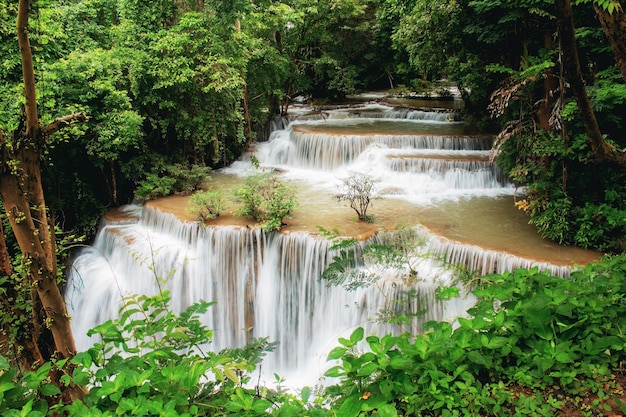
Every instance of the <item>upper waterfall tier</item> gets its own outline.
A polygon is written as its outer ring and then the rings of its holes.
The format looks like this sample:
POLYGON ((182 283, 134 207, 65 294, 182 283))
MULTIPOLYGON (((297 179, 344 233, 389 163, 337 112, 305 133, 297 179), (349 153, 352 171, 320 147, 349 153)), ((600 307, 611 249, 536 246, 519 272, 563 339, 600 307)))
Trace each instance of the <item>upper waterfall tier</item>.
MULTIPOLYGON (((411 109, 397 109, 379 105, 371 105, 358 108, 349 108, 292 116, 282 128, 273 132, 269 141, 256 144, 252 151, 262 167, 279 169, 285 177, 307 182, 330 191, 344 178, 354 172, 361 172, 375 179, 377 192, 418 203, 448 198, 512 195, 517 188, 489 158, 493 137, 477 133, 463 123, 456 120, 454 112, 429 112, 411 109)), ((245 174, 249 172, 250 163, 245 164, 241 160, 225 172, 245 174)))

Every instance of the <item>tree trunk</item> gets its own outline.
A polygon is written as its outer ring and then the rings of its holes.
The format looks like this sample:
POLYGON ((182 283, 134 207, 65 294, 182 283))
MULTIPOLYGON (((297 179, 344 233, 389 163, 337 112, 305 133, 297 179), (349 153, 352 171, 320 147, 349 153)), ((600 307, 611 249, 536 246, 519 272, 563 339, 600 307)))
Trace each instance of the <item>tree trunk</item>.
POLYGON ((603 137, 586 91, 580 64, 575 37, 572 8, 570 0, 555 0, 557 25, 563 65, 566 74, 580 114, 587 137, 587 142, 591 150, 594 162, 599 163, 607 162, 614 163, 622 170, 626 171, 626 155, 605 141, 603 137))
MULTIPOLYGON (((22 73, 24 85, 24 124, 18 131, 14 132, 12 141, 5 140, 4 136, 0 135, 0 192, 6 213, 21 251, 31 287, 35 290, 35 306, 40 302, 45 315, 45 326, 50 329, 54 342, 55 353, 61 358, 72 358, 76 353, 76 347, 64 301, 57 283, 56 254, 54 244, 53 229, 48 218, 41 178, 41 168, 40 163, 47 135, 53 133, 72 120, 84 118, 81 114, 71 115, 56 120, 44 129, 40 127, 37 111, 37 102, 33 61, 28 32, 30 0, 19 0, 17 24, 17 34, 22 64, 22 73)), ((58 382, 58 376, 50 375, 63 392, 64 401, 83 397, 82 389, 73 385, 66 387, 58 382)), ((37 335, 32 334, 33 340, 37 340, 37 335)))
MULTIPOLYGON (((247 85, 244 85, 243 90, 243 96, 242 103, 244 115, 244 135, 248 141, 252 139, 252 134, 251 119, 249 109, 249 101, 247 85)), ((235 24, 235 28, 236 32, 241 32, 241 23, 239 19, 236 19, 235 24)))
POLYGON ((117 185, 116 174, 115 169, 115 165, 113 160, 112 160, 110 161, 109 162, 109 167, 111 175, 111 192, 113 205, 116 207, 118 206, 117 185))
POLYGON ((603 29, 604 33, 610 44, 619 69, 626 82, 626 16, 621 5, 617 2, 619 6, 614 9, 612 13, 607 10, 605 10, 594 1, 594 8, 603 29))
MULTIPOLYGON (((31 329, 28 331, 24 329, 28 327, 28 319, 23 324, 19 323, 19 328, 14 328, 14 323, 2 322, 2 326, 0 326, 0 353, 9 357, 19 363, 23 371, 27 371, 35 369, 44 363, 44 358, 37 342, 37 333, 31 329)), ((13 273, 8 250, 4 236, 3 224, 0 221, 0 276, 4 276, 8 277, 7 281, 0 283, 0 309, 6 316, 14 319, 18 319, 24 316, 24 312, 19 310, 18 302, 19 298, 18 292, 14 287, 14 282, 12 278, 13 273)), ((22 320, 16 320, 17 323, 22 320)))
MULTIPOLYGON (((543 99, 540 102, 537 112, 537 116, 540 129, 547 131, 552 129, 550 122, 552 114, 552 110, 556 100, 556 96, 559 86, 559 81, 552 67, 545 72, 543 85, 544 95, 543 99)), ((548 30, 544 34, 544 46, 547 50, 551 50, 554 47, 553 42, 552 31, 548 30)))

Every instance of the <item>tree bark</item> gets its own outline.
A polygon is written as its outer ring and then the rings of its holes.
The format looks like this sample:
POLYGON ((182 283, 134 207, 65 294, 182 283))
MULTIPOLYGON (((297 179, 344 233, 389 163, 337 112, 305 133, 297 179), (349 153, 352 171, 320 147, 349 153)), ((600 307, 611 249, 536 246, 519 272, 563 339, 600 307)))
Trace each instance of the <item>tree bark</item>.
MULTIPOLYGON (((37 101, 32 53, 28 35, 30 0, 19 0, 17 24, 17 34, 22 64, 25 103, 24 108, 24 126, 14 133, 12 142, 0 134, 0 192, 6 213, 19 246, 31 285, 36 294, 35 306, 39 301, 46 315, 45 324, 51 331, 57 355, 62 358, 72 358, 76 353, 76 347, 64 301, 57 283, 56 254, 54 244, 53 228, 48 219, 41 177, 41 159, 47 135, 53 133, 70 121, 81 117, 73 115, 58 119, 46 128, 41 129, 37 111, 37 101)), ((74 385, 66 387, 58 382, 58 377, 51 375, 63 392, 64 400, 81 398, 84 394, 81 388, 74 385)))
POLYGON ((616 164, 620 169, 626 171, 626 155, 605 141, 603 137, 584 84, 575 37, 573 14, 570 0, 555 0, 557 25, 563 65, 565 71, 580 114, 587 137, 587 142, 591 150, 594 162, 599 163, 608 162, 616 164))
POLYGON ((625 81, 626 81, 626 16, 620 3, 616 1, 618 5, 610 14, 608 10, 605 10, 594 1, 594 6, 598 19, 609 42, 613 53, 615 57, 617 65, 625 81))
MULTIPOLYGON (((19 362, 22 370, 27 371, 35 369, 44 363, 43 356, 36 341, 38 336, 33 332, 24 332, 22 328, 14 329, 17 333, 12 336, 9 328, 4 328, 10 324, 4 322, 0 328, 0 353, 9 356, 19 362)), ((19 297, 17 290, 12 286, 13 282, 11 278, 13 273, 8 248, 4 236, 4 230, 2 222, 0 222, 0 275, 10 277, 4 284, 0 285, 0 308, 8 317, 17 318, 23 314, 17 308, 16 303, 19 297)))

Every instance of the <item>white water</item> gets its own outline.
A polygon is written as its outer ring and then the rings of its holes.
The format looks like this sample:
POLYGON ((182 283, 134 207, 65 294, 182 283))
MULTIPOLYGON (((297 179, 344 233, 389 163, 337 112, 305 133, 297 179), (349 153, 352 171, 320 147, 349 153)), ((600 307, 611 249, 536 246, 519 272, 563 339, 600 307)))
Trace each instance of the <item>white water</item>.
MULTIPOLYGON (((265 235, 259 230, 242 227, 205 227, 181 221, 172 215, 150 208, 131 207, 138 220, 104 224, 92 249, 86 250, 77 258, 68 285, 67 296, 79 349, 87 349, 92 342, 85 336, 88 329, 118 314, 121 296, 135 293, 152 294, 158 291, 157 279, 166 280, 163 286, 172 292, 174 307, 177 311, 200 299, 217 302, 203 319, 206 325, 215 330, 214 349, 240 346, 252 337, 266 337, 281 344, 263 363, 263 380, 272 381, 274 372, 281 375, 293 386, 315 383, 329 366, 325 361, 326 355, 336 345, 338 337, 347 337, 357 326, 364 326, 367 333, 383 334, 397 329, 373 321, 381 308, 392 308, 388 300, 398 298, 409 287, 394 277, 386 277, 376 286, 351 292, 339 287, 329 287, 318 278, 331 259, 328 241, 303 233, 265 235)), ((337 129, 362 128, 361 122, 375 129, 377 119, 391 118, 391 110, 372 105, 361 112, 348 111, 330 112, 305 123, 294 121, 285 129, 274 132, 270 141, 256 145, 255 154, 265 168, 280 168, 284 178, 303 180, 312 187, 333 190, 343 177, 356 171, 375 176, 380 194, 422 204, 480 196, 512 195, 514 188, 497 170, 486 162, 484 139, 468 135, 444 134, 448 123, 457 131, 458 123, 447 122, 448 116, 412 122, 416 132, 385 134, 338 133, 337 129), (304 124, 319 130, 306 133, 298 131, 304 124), (371 120, 363 116, 369 112, 377 113, 371 120), (431 134, 432 129, 444 131, 442 135, 431 134)), ((417 282, 411 285, 420 296, 407 301, 412 312, 425 309, 426 315, 412 324, 418 330, 425 319, 452 320, 463 313, 473 301, 471 297, 443 303, 434 300, 434 291, 439 285, 452 283, 451 273, 437 262, 423 258, 419 263, 417 282)), ((453 262, 462 262, 484 274, 539 264, 531 260, 429 236, 423 251, 446 257, 453 262)), ((245 158, 223 171, 243 176, 254 169, 245 158)), ((568 275, 569 268, 539 263, 557 275, 568 275)))

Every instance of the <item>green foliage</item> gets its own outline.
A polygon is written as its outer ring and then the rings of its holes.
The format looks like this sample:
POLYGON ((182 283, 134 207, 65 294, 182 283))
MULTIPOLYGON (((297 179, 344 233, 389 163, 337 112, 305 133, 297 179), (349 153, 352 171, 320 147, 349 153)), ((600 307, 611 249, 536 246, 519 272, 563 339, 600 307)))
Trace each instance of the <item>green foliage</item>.
POLYGON ((573 244, 586 248, 608 252, 619 253, 624 250, 624 202, 623 173, 607 167, 601 171, 587 162, 590 158, 590 152, 583 134, 575 136, 573 140, 567 141, 560 136, 543 131, 532 133, 523 130, 508 139, 501 147, 498 162, 517 184, 525 185, 524 194, 515 206, 529 214, 529 222, 535 226, 542 237, 553 240, 561 244, 573 244), (572 175, 572 172, 586 172, 588 175, 572 175))
POLYGON ((339 363, 327 371, 326 376, 339 379, 326 392, 338 416, 365 416, 373 409, 384 410, 384 415, 417 416, 421 415, 466 416, 556 415, 566 401, 575 403, 589 394, 610 386, 611 377, 625 357, 626 337, 623 332, 626 317, 622 300, 626 292, 626 260, 622 255, 574 272, 568 280, 533 269, 485 277, 484 286, 474 292, 480 301, 468 311, 471 316, 458 319, 458 326, 443 322, 431 322, 423 335, 365 336, 363 329, 356 329, 348 339, 339 339, 341 345, 329 352, 328 359, 339 363))
POLYGON ((170 177, 162 177, 155 173, 148 173, 145 180, 141 181, 135 193, 136 198, 150 200, 173 194, 174 190, 175 179, 170 177))
POLYGON ((561 244, 569 243, 571 238, 571 231, 572 227, 570 218, 571 214, 572 203, 570 199, 566 198, 557 199, 553 198, 543 204, 543 207, 538 207, 538 204, 533 204, 533 210, 531 210, 531 217, 529 222, 537 227, 537 230, 542 237, 553 240, 561 244))
POLYGON ((108 321, 91 330, 88 334, 100 336, 101 341, 85 352, 79 353, 73 360, 77 367, 71 376, 77 384, 91 386, 83 402, 75 402, 68 408, 70 415, 80 415, 86 408, 96 408, 102 410, 115 410, 116 414, 159 415, 163 410, 170 415, 197 415, 205 400, 222 387, 233 387, 241 382, 241 375, 253 369, 254 364, 242 362, 232 358, 205 351, 205 347, 212 339, 212 331, 204 328, 199 319, 199 315, 205 313, 212 303, 200 302, 190 307, 179 315, 173 314, 169 307, 169 293, 155 296, 129 296, 121 310, 119 319, 108 321))
POLYGON ((374 191, 376 180, 368 175, 356 172, 358 173, 353 173, 348 177, 343 179, 341 184, 338 185, 338 192, 335 196, 338 202, 348 201, 351 207, 356 213, 359 220, 372 223, 374 219, 366 213, 372 200, 376 198, 374 191))
POLYGON ((584 248, 594 248, 601 251, 626 251, 626 210, 617 208, 612 205, 604 203, 597 205, 588 203, 583 207, 577 210, 576 224, 578 228, 574 236, 574 240, 575 244, 584 248))
POLYGON ((235 192, 235 196, 242 206, 238 212, 239 215, 246 216, 250 216, 260 223, 261 227, 268 232, 279 230, 284 225, 283 219, 290 216, 297 204, 294 190, 280 180, 276 174, 272 173, 262 173, 249 176, 245 178, 242 185, 235 192))
POLYGON ((615 10, 621 10, 622 7, 619 1, 613 0, 574 0, 574 4, 588 3, 592 1, 597 4, 603 9, 607 11, 612 15, 615 10))
POLYGON ((17 369, 10 366, 9 362, 0 354, 0 415, 8 417, 19 417, 23 416, 36 417, 43 417, 48 415, 48 404, 44 397, 53 397, 61 393, 59 388, 49 382, 48 374, 52 368, 52 364, 48 362, 40 367, 35 371, 30 371, 18 376, 17 369))
MULTIPOLYGON (((418 264, 431 256, 424 251, 427 238, 418 229, 407 227, 388 233, 383 233, 374 241, 362 242, 354 238, 341 237, 337 230, 330 231, 320 228, 325 237, 333 242, 331 249, 332 260, 320 276, 331 286, 341 286, 349 291, 373 287, 384 296, 385 303, 379 306, 376 316, 378 322, 396 325, 399 329, 410 329, 414 332, 419 331, 422 318, 425 312, 421 307, 423 301, 419 293, 412 287, 420 278, 417 272, 418 264), (395 281, 392 286, 384 285, 391 275, 395 281)), ((447 288, 441 291, 441 299, 458 292, 457 288, 447 288)))
POLYGON ((299 416, 322 417, 330 414, 319 405, 311 403, 311 390, 307 386, 298 394, 286 391, 280 385, 281 379, 277 376, 278 388, 271 390, 260 386, 248 388, 252 370, 259 366, 265 354, 274 349, 275 344, 263 339, 256 339, 241 348, 212 352, 206 349, 214 334, 202 324, 200 318, 213 303, 200 301, 178 314, 171 312, 169 292, 153 296, 130 296, 126 298, 118 319, 105 322, 90 331, 89 335, 98 335, 101 339, 92 348, 75 356, 72 361, 75 365, 74 372, 61 376, 61 381, 66 384, 73 382, 90 388, 83 399, 64 405, 59 403, 49 408, 45 398, 59 395, 59 389, 48 382, 48 374, 54 365, 62 369, 63 363, 48 363, 33 372, 28 372, 20 377, 4 358, 0 355, 0 412, 6 417, 21 416, 40 417, 56 415, 78 416, 93 415, 191 416, 245 416, 249 417, 274 416, 278 417, 299 416))
POLYGON ((276 375, 277 388, 249 387, 250 373, 274 345, 265 339, 257 339, 244 347, 212 352, 206 349, 213 332, 205 328, 200 318, 212 304, 202 301, 175 315, 169 307, 170 294, 126 297, 119 319, 106 322, 89 332, 101 338, 92 348, 74 357, 75 371, 60 378, 63 383, 73 382, 91 387, 84 399, 68 405, 54 405, 49 409, 45 398, 58 395, 59 389, 48 382, 48 374, 54 366, 62 368, 64 363, 48 364, 21 376, 0 356, 0 411, 3 416, 94 415, 192 416, 357 417, 373 414, 387 416, 557 416, 565 404, 580 404, 592 393, 604 401, 623 394, 612 379, 626 358, 626 306, 623 301, 626 294, 626 257, 622 255, 573 271, 569 278, 555 277, 535 269, 485 276, 474 293, 479 301, 457 323, 429 322, 422 334, 366 335, 363 328, 357 328, 328 353, 327 359, 336 363, 325 373, 332 383, 312 399, 311 388, 305 387, 297 394, 285 391, 276 375))
POLYGON ((190 212, 198 217, 201 222, 218 217, 225 206, 220 193, 216 191, 208 190, 203 191, 198 191, 191 196, 189 201, 190 207, 190 212))
POLYGON ((324 236, 333 242, 330 249, 334 257, 322 274, 322 279, 327 280, 330 285, 336 286, 340 285, 350 290, 368 286, 380 280, 386 271, 392 270, 397 277, 408 283, 415 281, 417 277, 417 264, 428 255, 423 251, 428 238, 416 228, 406 227, 387 233, 380 233, 378 242, 362 242, 354 238, 341 237, 337 230, 330 231, 320 228, 324 236))
POLYGON ((145 180, 141 181, 135 193, 136 197, 149 200, 171 195, 176 193, 181 194, 187 194, 199 189, 203 188, 208 180, 211 169, 208 167, 197 165, 188 166, 183 164, 175 164, 155 169, 155 172, 148 173, 145 180))

